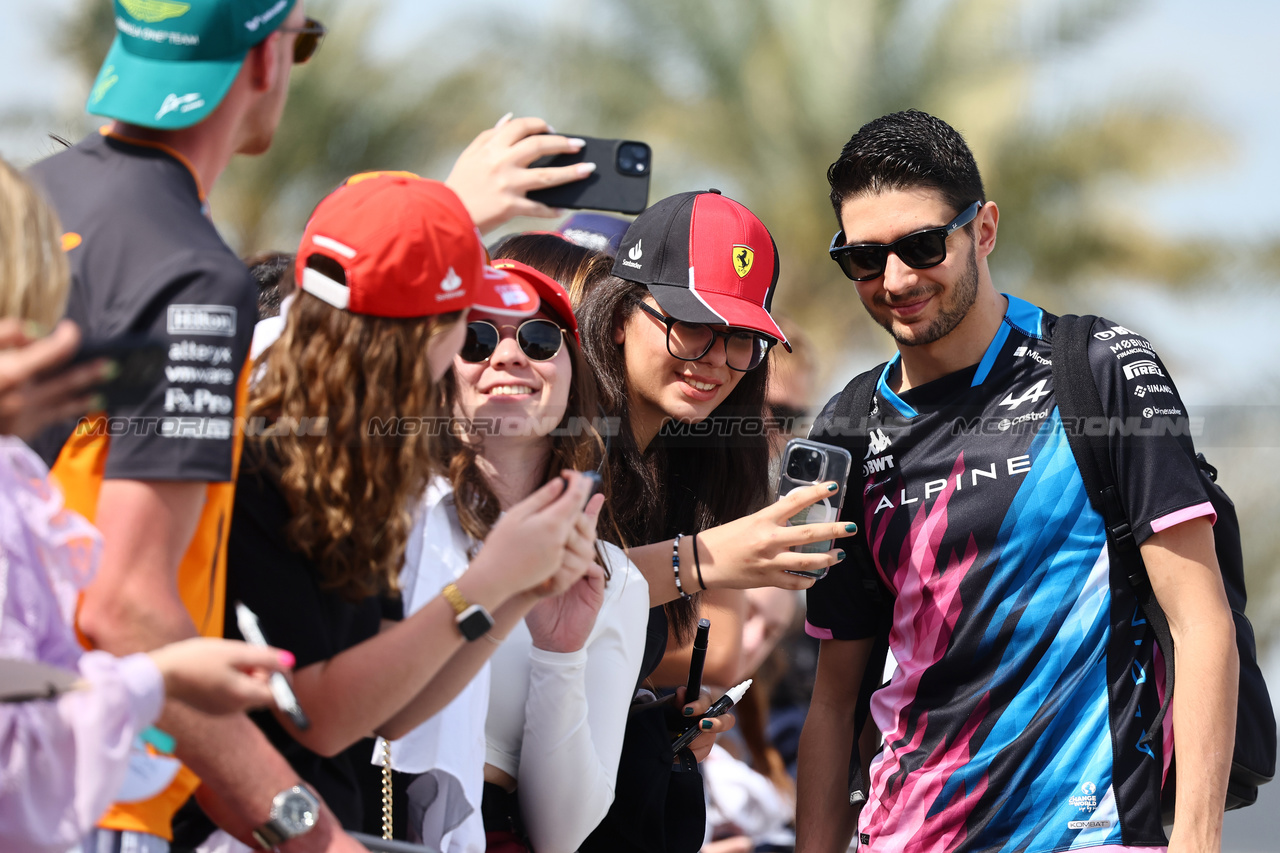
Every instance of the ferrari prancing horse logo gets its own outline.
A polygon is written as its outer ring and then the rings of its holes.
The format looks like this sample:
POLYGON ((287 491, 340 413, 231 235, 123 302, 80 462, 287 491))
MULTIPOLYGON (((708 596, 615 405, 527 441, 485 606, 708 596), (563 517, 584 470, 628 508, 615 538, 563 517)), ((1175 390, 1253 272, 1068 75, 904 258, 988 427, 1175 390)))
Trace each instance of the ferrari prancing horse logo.
POLYGON ((734 269, 740 278, 745 278, 751 270, 754 258, 754 253, 751 248, 743 245, 734 245, 732 251, 732 257, 734 269))

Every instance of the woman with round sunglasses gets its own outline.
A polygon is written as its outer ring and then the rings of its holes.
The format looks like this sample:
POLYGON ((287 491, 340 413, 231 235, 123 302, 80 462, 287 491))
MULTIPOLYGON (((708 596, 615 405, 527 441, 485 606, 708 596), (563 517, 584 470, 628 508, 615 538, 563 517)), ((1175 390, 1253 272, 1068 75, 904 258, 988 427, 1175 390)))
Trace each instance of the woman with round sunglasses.
MULTIPOLYGON (((788 527, 787 519, 830 493, 831 483, 798 490, 770 505, 768 438, 763 428, 768 349, 787 340, 769 313, 778 275, 776 248, 765 226, 743 206, 712 191, 675 195, 653 205, 634 221, 623 240, 610 275, 587 288, 577 308, 584 335, 584 351, 599 383, 605 411, 621 421, 609 449, 610 499, 630 556, 649 581, 651 612, 643 675, 653 672, 666 649, 668 632, 682 645, 690 639, 698 608, 690 597, 707 589, 742 589, 760 586, 806 589, 814 579, 790 572, 820 573, 844 556, 840 551, 804 555, 789 548, 851 534, 844 523, 788 527)), ((652 759, 671 743, 662 715, 641 713, 629 718, 615 806, 581 851, 699 849, 704 821, 701 781, 696 773, 669 773, 652 759)), ((712 733, 728 727, 731 717, 701 722, 712 733)))
MULTIPOLYGON (((618 546, 602 542, 586 574, 558 597, 516 595, 495 613, 492 657, 454 701, 391 748, 395 767, 431 777, 408 785, 409 810, 428 815, 422 826, 408 827, 409 836, 441 851, 532 850, 542 853, 572 853, 605 814, 612 800, 624 725, 643 653, 649 596, 646 582, 618 546), (460 782, 468 802, 480 805, 477 788, 483 783, 483 806, 447 834, 433 818, 450 777, 460 782)), ((467 337, 443 383, 443 402, 455 423, 432 449, 439 471, 420 506, 401 580, 409 613, 466 564, 502 515, 566 468, 597 469, 603 460, 604 441, 593 425, 598 409, 595 385, 579 347, 579 333, 567 292, 553 278, 513 260, 494 260, 492 266, 527 283, 541 298, 538 313, 523 320, 479 309, 468 318, 467 337)), ((599 516, 602 529, 611 527, 608 507, 599 516)))
MULTIPOLYGON (((369 763, 369 746, 358 744, 371 731, 394 738, 411 730, 466 683, 453 675, 495 647, 484 639, 502 606, 515 595, 555 595, 587 571, 594 558, 594 513, 588 479, 572 472, 517 504, 493 527, 486 547, 420 608, 401 621, 392 602, 412 523, 411 508, 429 481, 436 391, 465 336, 467 309, 480 308, 519 321, 536 307, 536 294, 521 281, 486 267, 473 223, 458 197, 441 184, 405 174, 357 175, 321 202, 309 220, 296 260, 298 292, 281 337, 266 353, 248 410, 267 425, 247 438, 232 518, 228 557, 226 634, 237 637, 237 601, 257 614, 263 634, 298 658, 292 688, 309 725, 278 711, 253 717, 310 789, 322 796, 346 829, 364 829, 362 769, 369 763)), ((276 839, 278 828, 266 827, 262 836, 276 839)))

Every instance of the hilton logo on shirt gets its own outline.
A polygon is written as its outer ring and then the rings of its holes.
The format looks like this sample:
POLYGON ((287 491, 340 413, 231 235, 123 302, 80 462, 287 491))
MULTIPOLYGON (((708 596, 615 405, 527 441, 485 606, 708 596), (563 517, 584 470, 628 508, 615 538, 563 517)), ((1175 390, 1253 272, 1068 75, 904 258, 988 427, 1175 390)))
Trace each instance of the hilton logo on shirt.
POLYGON ((237 311, 234 306, 185 304, 176 304, 168 306, 167 321, 167 332, 171 335, 203 335, 229 337, 235 337, 237 325, 237 311))

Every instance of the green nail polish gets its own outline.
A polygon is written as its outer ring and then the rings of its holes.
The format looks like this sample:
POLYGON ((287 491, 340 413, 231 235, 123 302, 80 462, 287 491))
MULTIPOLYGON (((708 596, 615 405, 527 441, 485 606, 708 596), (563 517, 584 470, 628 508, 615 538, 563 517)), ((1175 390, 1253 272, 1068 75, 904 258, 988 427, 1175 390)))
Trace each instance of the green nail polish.
POLYGON ((846 558, 846 553, 842 550, 838 550, 836 555, 837 561, 842 561, 846 558))
POLYGON ((827 487, 829 491, 833 492, 838 491, 839 487, 838 483, 830 483, 827 487))
POLYGON ((92 412, 105 411, 107 403, 106 398, 103 394, 95 394, 90 398, 89 405, 89 411, 92 412))
POLYGON ((692 716, 694 713, 694 709, 691 707, 684 707, 683 712, 684 716, 692 716))
POLYGON ((713 726, 713 721, 709 719, 705 719, 701 721, 701 728, 705 731, 709 731, 713 726))
POLYGON ((108 381, 115 379, 120 373, 120 367, 118 362, 114 360, 107 360, 103 366, 100 374, 102 379, 108 381))
POLYGON ((847 523, 844 530, 848 533, 856 533, 858 528, 856 523, 847 523))
POLYGON ((33 320, 28 320, 23 322, 23 331, 26 337, 30 339, 36 339, 44 337, 50 330, 43 325, 33 320))

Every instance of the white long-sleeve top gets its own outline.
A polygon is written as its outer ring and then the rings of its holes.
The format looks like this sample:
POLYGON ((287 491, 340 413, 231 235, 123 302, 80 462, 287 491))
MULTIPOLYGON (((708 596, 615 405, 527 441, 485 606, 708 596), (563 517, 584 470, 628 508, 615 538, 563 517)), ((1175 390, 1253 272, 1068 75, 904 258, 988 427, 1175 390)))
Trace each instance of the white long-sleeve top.
POLYGON ((485 728, 486 761, 517 779, 520 806, 526 830, 537 853, 573 853, 606 814, 612 803, 627 714, 641 666, 649 607, 647 581, 622 550, 605 542, 601 547, 611 573, 595 624, 582 650, 570 653, 555 653, 534 648, 528 628, 522 620, 492 657, 488 715, 485 728))
MULTIPOLYGON (((483 789, 484 721, 489 702, 490 668, 487 663, 446 707, 392 744, 392 766, 401 772, 433 774, 437 784, 435 798, 418 829, 422 842, 445 853, 484 853, 486 842, 480 809, 483 789)), ((405 561, 399 578, 405 618, 439 595, 442 588, 467 571, 470 539, 460 526, 451 500, 452 490, 446 479, 437 476, 429 485, 414 514, 414 525, 407 540, 405 561)), ((372 762, 381 763, 382 743, 380 738, 372 762)))

